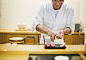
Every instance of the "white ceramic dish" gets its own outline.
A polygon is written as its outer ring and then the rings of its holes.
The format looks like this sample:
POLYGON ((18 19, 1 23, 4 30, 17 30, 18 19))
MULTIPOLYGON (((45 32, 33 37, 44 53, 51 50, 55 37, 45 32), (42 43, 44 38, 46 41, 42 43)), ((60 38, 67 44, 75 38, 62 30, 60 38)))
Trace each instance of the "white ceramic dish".
POLYGON ((12 45, 17 45, 17 43, 12 43, 12 45))
POLYGON ((9 40, 23 40, 25 38, 19 37, 13 37, 9 38, 9 40))
POLYGON ((69 60, 69 57, 65 56, 57 56, 53 58, 56 60, 69 60))
POLYGON ((4 43, 7 45, 11 45, 11 43, 4 43))

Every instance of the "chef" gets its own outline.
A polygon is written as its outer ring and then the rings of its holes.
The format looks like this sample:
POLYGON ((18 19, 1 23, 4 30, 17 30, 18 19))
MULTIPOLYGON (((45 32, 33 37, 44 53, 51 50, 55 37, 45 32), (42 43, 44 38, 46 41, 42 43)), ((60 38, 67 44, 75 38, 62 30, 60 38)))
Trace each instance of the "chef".
POLYGON ((63 38, 64 34, 72 34, 74 32, 75 26, 74 13, 74 9, 70 6, 65 3, 64 0, 52 0, 52 2, 46 3, 41 5, 38 9, 37 14, 33 22, 32 28, 35 32, 39 32, 37 31, 41 32, 41 36, 40 43, 44 43, 44 39, 45 39, 45 43, 49 43, 54 42, 56 44, 63 44, 64 42, 62 38, 63 38), (50 39, 49 41, 47 38, 48 36, 50 39))

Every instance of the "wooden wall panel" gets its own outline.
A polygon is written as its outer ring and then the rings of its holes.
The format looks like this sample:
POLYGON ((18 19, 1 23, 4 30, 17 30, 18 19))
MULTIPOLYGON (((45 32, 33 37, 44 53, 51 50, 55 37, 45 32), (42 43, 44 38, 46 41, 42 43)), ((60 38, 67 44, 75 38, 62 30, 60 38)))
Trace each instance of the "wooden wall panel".
POLYGON ((79 35, 74 36, 76 37, 75 41, 76 45, 84 44, 84 35, 79 36, 81 35, 79 35))
POLYGON ((4 34, 0 34, 0 44, 3 44, 4 42, 4 34))
POLYGON ((64 41, 65 39, 66 45, 77 45, 84 44, 84 35, 81 35, 81 36, 77 34, 78 35, 67 35, 63 36, 65 37, 64 41))
POLYGON ((65 37, 64 41, 66 45, 72 45, 73 43, 73 38, 74 40, 73 36, 69 35, 65 35, 64 37, 65 37))
POLYGON ((41 35, 39 35, 39 42, 40 44, 41 35))

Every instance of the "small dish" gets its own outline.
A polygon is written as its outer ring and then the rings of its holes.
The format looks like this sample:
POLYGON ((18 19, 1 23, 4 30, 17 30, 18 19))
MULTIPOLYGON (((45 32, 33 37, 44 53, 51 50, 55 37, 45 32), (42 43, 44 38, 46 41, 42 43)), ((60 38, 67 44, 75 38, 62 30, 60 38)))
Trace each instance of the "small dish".
POLYGON ((7 45, 11 45, 11 43, 4 43, 7 45))
POLYGON ((53 58, 56 60, 69 60, 69 57, 65 56, 57 56, 53 58))
POLYGON ((12 45, 17 45, 17 43, 12 43, 12 45))

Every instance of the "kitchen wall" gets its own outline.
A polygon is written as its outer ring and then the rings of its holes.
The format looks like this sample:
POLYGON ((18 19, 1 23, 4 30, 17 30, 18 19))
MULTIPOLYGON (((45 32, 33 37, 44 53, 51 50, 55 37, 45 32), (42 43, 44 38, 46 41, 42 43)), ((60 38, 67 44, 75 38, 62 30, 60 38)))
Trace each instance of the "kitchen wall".
POLYGON ((75 23, 79 23, 79 19, 80 11, 80 0, 64 0, 66 3, 74 8, 75 18, 75 23))
MULTIPOLYGON (((35 17, 37 12, 37 8, 42 4, 46 2, 50 2, 50 0, 35 0, 37 1, 31 0, 1 0, 1 24, 0 28, 3 29, 17 29, 17 23, 20 22, 26 22, 27 23, 26 28, 32 29, 31 28, 33 21, 34 17, 35 17)), ((66 3, 73 7, 75 12, 75 23, 79 23, 79 21, 82 21, 83 24, 81 25, 84 26, 83 28, 82 26, 83 30, 86 30, 86 29, 84 25, 84 24, 86 21, 85 20, 86 18, 84 17, 83 16, 83 12, 86 16, 85 11, 86 13, 86 8, 85 7, 86 5, 84 5, 83 2, 86 4, 85 2, 86 2, 85 0, 65 0, 65 4, 66 3), (83 8, 82 6, 83 5, 83 8)))
POLYGON ((0 1, 0 29, 1 27, 1 0, 0 1))
POLYGON ((26 22, 27 24, 26 28, 27 28, 31 29, 32 27, 31 28, 33 21, 34 17, 35 17, 37 12, 37 8, 42 4, 46 2, 50 2, 50 0, 35 0, 37 1, 33 0, 1 0, 1 29, 17 29, 17 23, 20 22, 26 22))
POLYGON ((84 1, 80 0, 80 21, 82 21, 82 27, 83 31, 85 31, 86 33, 86 0, 82 0, 84 1))
POLYGON ((81 23, 83 31, 85 32, 85 40, 84 44, 86 45, 86 0, 82 0, 84 1, 80 0, 80 21, 82 21, 82 25, 81 23))

